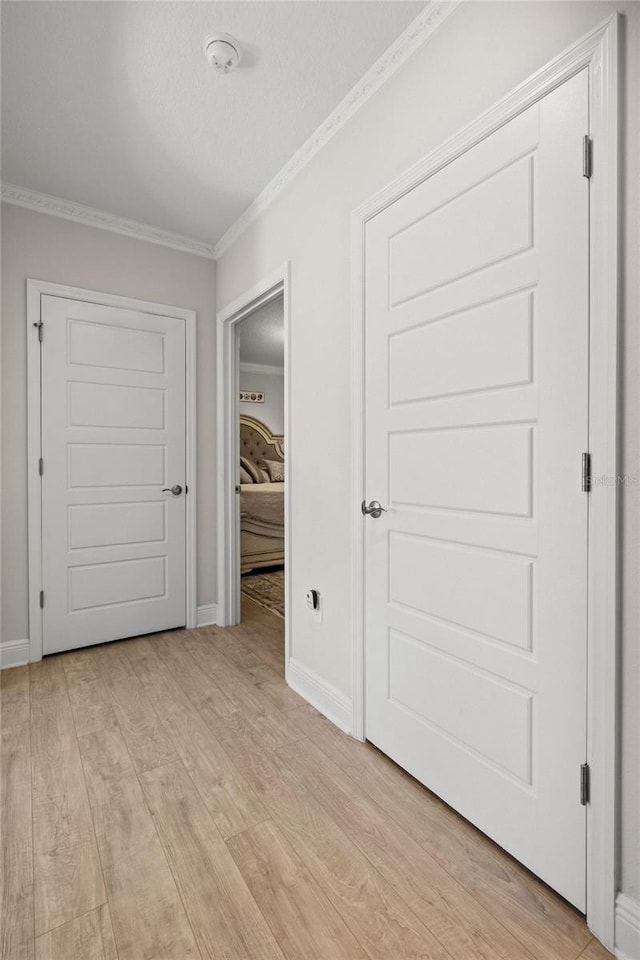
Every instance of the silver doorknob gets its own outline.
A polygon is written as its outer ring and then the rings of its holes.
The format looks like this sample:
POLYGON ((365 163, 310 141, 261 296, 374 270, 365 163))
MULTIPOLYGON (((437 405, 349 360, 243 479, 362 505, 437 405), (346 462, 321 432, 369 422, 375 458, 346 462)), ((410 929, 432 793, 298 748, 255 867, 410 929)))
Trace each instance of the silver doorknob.
POLYGON ((163 488, 161 492, 171 492, 175 496, 179 496, 183 490, 183 486, 176 484, 169 488, 163 488))
POLYGON ((361 508, 363 515, 368 515, 375 519, 379 518, 383 512, 387 512, 386 508, 382 507, 380 503, 376 500, 373 500, 367 505, 366 501, 362 500, 361 508))

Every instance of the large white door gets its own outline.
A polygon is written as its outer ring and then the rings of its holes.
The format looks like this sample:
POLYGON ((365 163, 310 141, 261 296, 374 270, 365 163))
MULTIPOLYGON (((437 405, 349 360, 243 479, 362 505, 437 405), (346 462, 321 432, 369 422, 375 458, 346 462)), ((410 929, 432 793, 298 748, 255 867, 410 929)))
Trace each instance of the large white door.
POLYGON ((389 509, 378 518, 366 517, 366 737, 582 910, 585 906, 586 818, 580 802, 580 767, 586 759, 587 497, 581 486, 581 459, 588 443, 588 183, 582 172, 583 135, 588 131, 586 71, 572 79, 372 219, 366 232, 366 495, 389 509))
POLYGON ((42 296, 42 382, 43 650, 44 654, 184 625, 186 617, 185 402, 185 320, 51 296, 42 296))

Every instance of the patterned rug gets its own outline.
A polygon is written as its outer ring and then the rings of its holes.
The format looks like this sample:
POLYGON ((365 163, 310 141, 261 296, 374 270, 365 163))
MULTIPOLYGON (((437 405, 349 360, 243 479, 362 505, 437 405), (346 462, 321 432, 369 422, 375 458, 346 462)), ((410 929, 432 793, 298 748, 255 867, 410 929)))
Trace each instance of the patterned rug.
POLYGON ((241 578, 241 592, 262 606, 284 619, 285 614, 284 595, 284 569, 264 570, 243 574, 241 578))

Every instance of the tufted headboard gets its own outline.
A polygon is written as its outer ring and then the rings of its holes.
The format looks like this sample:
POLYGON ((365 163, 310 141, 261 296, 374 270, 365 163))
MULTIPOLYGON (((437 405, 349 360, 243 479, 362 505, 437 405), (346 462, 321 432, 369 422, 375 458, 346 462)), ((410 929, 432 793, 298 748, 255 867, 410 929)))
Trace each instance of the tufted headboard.
POLYGON ((240 456, 246 457, 258 467, 264 459, 280 461, 284 462, 284 437, 271 434, 269 428, 258 419, 244 415, 240 415, 240 456))

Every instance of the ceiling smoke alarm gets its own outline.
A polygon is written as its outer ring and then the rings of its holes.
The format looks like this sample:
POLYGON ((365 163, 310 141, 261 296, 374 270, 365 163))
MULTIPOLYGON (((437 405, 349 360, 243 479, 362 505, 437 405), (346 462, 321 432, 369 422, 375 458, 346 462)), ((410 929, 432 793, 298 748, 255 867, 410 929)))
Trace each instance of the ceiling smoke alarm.
POLYGON ((225 33, 209 35, 204 42, 205 55, 208 61, 218 73, 225 74, 232 72, 239 64, 241 57, 241 50, 238 41, 232 36, 225 33))

